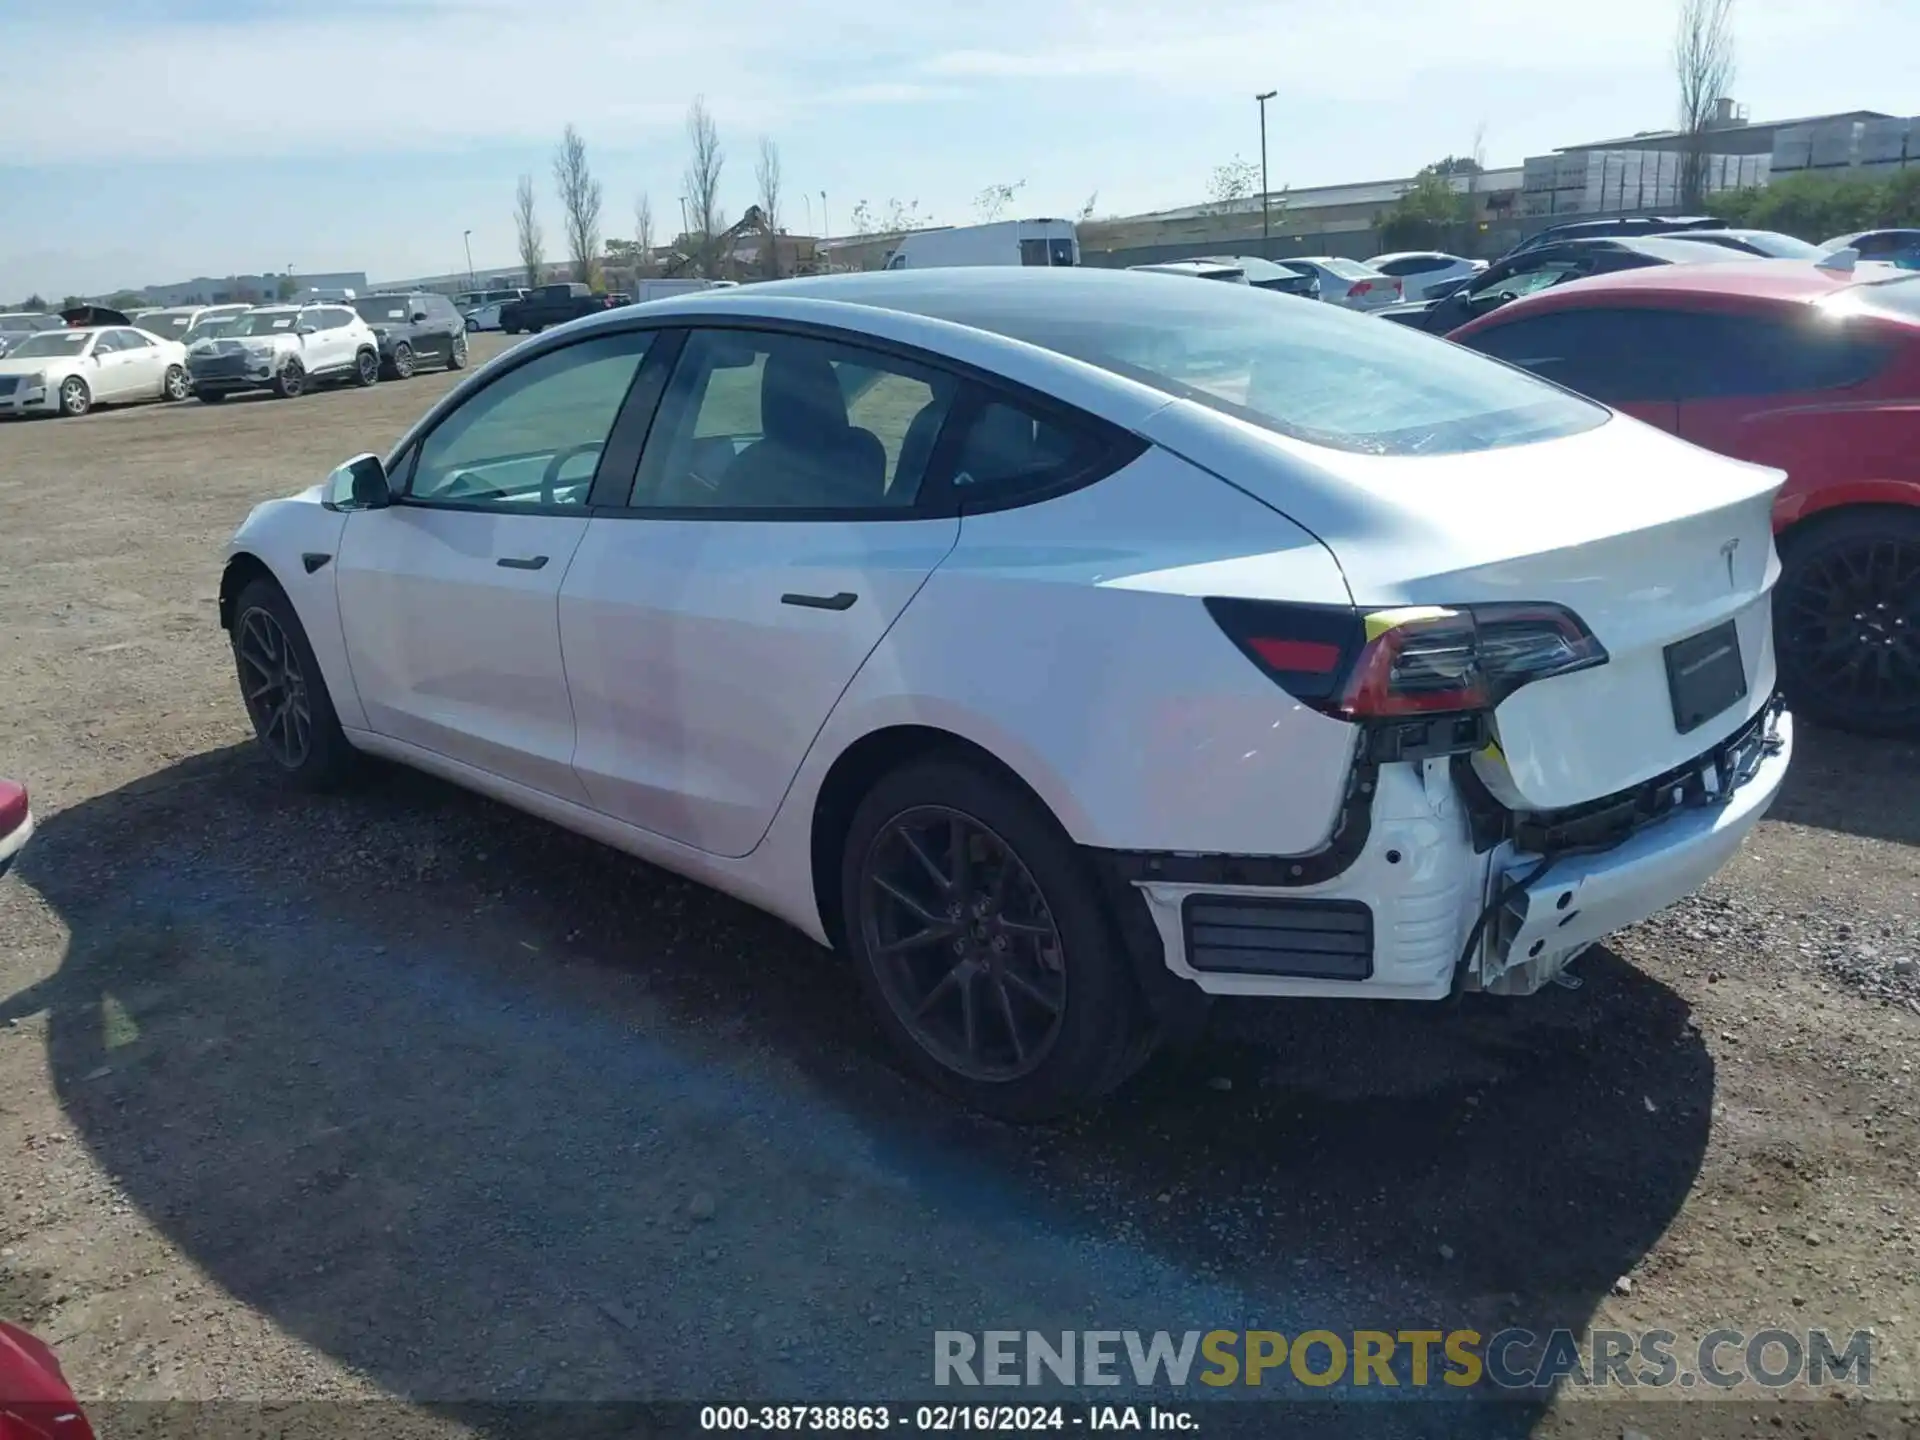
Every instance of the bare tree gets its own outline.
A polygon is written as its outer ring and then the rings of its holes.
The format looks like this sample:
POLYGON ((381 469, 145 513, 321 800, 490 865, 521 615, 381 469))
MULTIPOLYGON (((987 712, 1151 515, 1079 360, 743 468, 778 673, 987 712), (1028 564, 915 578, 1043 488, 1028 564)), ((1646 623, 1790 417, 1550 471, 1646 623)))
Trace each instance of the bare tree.
POLYGON ((1679 199, 1683 208, 1698 209, 1705 197, 1710 134, 1721 102, 1728 94, 1735 72, 1735 51, 1732 24, 1733 0, 1681 0, 1672 57, 1679 89, 1679 127, 1683 135, 1679 199))
POLYGON ((1078 222, 1084 223, 1092 219, 1097 204, 1099 192, 1097 190, 1090 193, 1077 215, 1078 222))
POLYGON ((755 172, 758 201, 765 233, 764 241, 766 248, 765 264, 768 278, 779 279, 778 236, 782 182, 781 160, 777 144, 769 137, 762 136, 755 172))
POLYGON ((584 140, 575 126, 568 123, 553 158, 554 178, 562 207, 564 234, 576 281, 593 285, 597 281, 600 260, 603 193, 601 184, 592 174, 588 162, 584 140))
POLYGON ((655 225, 649 195, 643 191, 636 200, 634 216, 635 225, 634 236, 636 276, 652 265, 655 236, 655 225))
POLYGON ((686 126, 691 152, 683 179, 689 226, 695 233, 696 259, 701 273, 712 279, 720 258, 714 252, 714 238, 723 228, 719 192, 725 157, 712 116, 703 97, 696 97, 687 113, 686 126))
POLYGON ((530 174, 523 174, 518 181, 514 210, 518 251, 530 287, 540 285, 544 261, 544 234, 538 218, 533 179, 530 174))
POLYGON ((977 194, 973 203, 982 223, 990 223, 998 219, 1027 184, 1025 179, 1014 182, 1001 182, 987 186, 977 194))
POLYGON ((1260 179, 1259 165, 1236 155, 1232 161, 1214 167, 1207 182, 1208 210, 1212 213, 1225 213, 1231 210, 1236 202, 1258 194, 1260 179))

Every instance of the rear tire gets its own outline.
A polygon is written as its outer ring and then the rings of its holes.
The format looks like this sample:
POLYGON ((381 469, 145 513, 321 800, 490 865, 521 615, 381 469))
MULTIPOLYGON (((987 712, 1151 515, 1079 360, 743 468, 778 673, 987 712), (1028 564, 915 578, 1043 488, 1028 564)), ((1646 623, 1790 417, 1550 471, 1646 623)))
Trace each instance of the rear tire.
POLYGON ((295 398, 302 394, 306 387, 306 375, 303 367, 299 361, 290 359, 284 364, 274 380, 272 388, 275 395, 283 399, 295 398))
POLYGON ((1049 1119, 1096 1101, 1119 1085, 1141 1060, 1140 1000, 1124 951, 1083 856, 1046 808, 1012 781, 961 756, 934 756, 908 764, 880 778, 855 811, 843 851, 840 880, 846 939, 864 990, 882 1026, 913 1070, 972 1108, 1010 1121, 1049 1119))
POLYGON ((377 353, 368 347, 357 351, 353 376, 355 384, 363 388, 372 386, 379 380, 379 363, 377 353))
POLYGON ((1783 569, 1774 596, 1776 647, 1782 689, 1793 712, 1818 724, 1865 735, 1892 736, 1920 733, 1920 507, 1874 506, 1847 509, 1816 517, 1789 531, 1778 543, 1783 569))
POLYGON ((166 400, 177 403, 185 400, 192 391, 185 369, 179 366, 170 366, 166 373, 163 384, 163 396, 166 400))
POLYGON ((335 787, 351 776, 357 756, 345 738, 317 661, 289 599, 275 582, 262 576, 244 587, 234 603, 231 641, 244 705, 263 752, 279 772, 304 789, 322 790, 335 787))
POLYGON ((463 333, 454 337, 447 364, 447 370, 456 371, 464 369, 468 360, 468 341, 463 333))

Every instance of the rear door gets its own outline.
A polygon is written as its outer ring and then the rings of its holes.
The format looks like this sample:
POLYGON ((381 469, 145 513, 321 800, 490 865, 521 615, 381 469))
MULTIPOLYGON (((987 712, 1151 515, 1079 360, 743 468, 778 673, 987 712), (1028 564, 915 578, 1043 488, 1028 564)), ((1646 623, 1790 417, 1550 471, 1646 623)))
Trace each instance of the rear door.
POLYGON ((816 734, 846 686, 958 537, 959 520, 922 504, 940 469, 940 436, 961 382, 918 361, 837 340, 750 330, 689 330, 632 485, 592 520, 560 595, 560 631, 579 738, 573 765, 593 805, 615 818, 712 853, 740 857, 758 845, 816 734))

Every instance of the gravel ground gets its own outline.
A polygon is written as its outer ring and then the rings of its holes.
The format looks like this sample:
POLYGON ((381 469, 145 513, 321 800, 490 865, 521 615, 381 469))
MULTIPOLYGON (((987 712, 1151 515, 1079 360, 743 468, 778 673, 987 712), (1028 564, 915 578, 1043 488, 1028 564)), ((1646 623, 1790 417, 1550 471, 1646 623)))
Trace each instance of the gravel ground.
MULTIPOLYGON (((1474 1327, 1873 1328, 1877 1396, 1920 1401, 1920 1149, 1911 1064, 1920 1018, 1920 752, 1804 730, 1789 794, 1736 861, 1701 895, 1580 962, 1581 990, 1433 1008, 1320 1003, 1224 1009, 1197 1053, 1161 1059, 1101 1112, 1046 1131, 1013 1131, 958 1114, 894 1072, 841 964, 752 910, 433 781, 395 771, 323 801, 291 796, 254 760, 213 606, 221 543, 252 502, 308 484, 346 454, 383 449, 449 382, 439 375, 294 400, 149 407, 0 427, 0 772, 29 780, 43 827, 0 900, 0 1311, 54 1342, 79 1390, 100 1406, 183 1399, 404 1400, 378 1414, 380 1434, 491 1432, 469 1402, 787 1395, 849 1401, 929 1393, 933 1329, 1474 1327)), ((1608 1405, 1569 1394, 1533 1404, 1366 1407, 1365 1429, 1408 1434, 1911 1434, 1913 1404, 1608 1405)), ((1325 1404, 1247 1433, 1355 1433, 1361 1422, 1325 1404)), ((301 1434, 296 1411, 250 1412, 234 1433, 301 1434)), ((138 1434, 167 1412, 124 1409, 119 1430, 138 1434)))

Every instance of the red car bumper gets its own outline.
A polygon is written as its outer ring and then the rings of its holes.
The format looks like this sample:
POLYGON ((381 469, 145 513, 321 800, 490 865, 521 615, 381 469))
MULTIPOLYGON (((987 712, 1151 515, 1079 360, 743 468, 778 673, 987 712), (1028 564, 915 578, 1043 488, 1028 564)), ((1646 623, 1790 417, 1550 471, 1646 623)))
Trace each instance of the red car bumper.
POLYGON ((27 790, 16 782, 0 779, 0 876, 5 873, 32 833, 33 823, 27 790))

